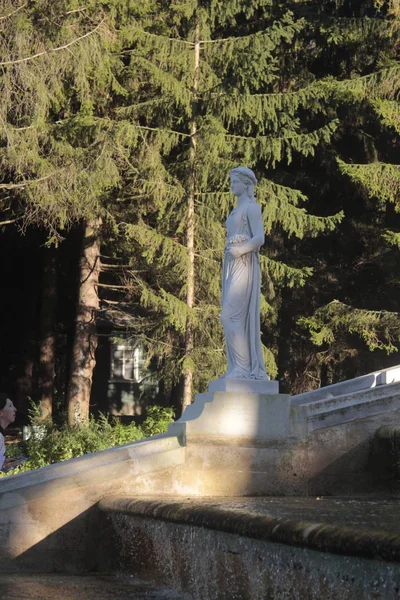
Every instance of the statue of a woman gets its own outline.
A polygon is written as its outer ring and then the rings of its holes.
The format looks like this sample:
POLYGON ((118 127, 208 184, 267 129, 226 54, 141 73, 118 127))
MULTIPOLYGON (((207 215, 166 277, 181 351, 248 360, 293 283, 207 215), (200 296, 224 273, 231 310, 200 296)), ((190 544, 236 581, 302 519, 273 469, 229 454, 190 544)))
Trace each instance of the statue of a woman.
POLYGON ((237 204, 230 214, 226 222, 227 236, 223 268, 221 321, 224 328, 228 368, 225 378, 233 378, 263 380, 268 379, 263 360, 260 337, 260 277, 259 248, 264 244, 264 233, 261 210, 254 197, 254 188, 257 180, 252 170, 246 167, 239 167, 231 170, 231 191, 237 198, 237 204))

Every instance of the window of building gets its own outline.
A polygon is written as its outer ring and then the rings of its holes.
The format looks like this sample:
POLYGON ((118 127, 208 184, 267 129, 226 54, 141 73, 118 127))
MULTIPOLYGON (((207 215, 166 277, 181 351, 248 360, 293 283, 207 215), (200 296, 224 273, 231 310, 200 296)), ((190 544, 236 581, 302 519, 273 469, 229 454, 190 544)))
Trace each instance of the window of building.
POLYGON ((111 362, 110 377, 111 381, 121 381, 140 382, 143 375, 143 369, 144 363, 143 350, 138 346, 135 347, 128 344, 120 343, 111 344, 111 362))

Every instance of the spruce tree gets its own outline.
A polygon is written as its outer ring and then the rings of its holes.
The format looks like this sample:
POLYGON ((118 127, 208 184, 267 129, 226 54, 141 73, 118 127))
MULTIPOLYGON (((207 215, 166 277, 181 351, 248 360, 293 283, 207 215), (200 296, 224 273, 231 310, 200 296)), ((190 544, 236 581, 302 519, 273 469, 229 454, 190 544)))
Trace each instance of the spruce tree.
MULTIPOLYGON (((266 230, 271 240, 261 260, 264 279, 262 314, 263 322, 273 325, 275 309, 268 300, 274 285, 302 285, 312 271, 310 266, 292 265, 274 257, 275 238, 312 236, 334 229, 342 215, 312 215, 305 209, 306 196, 293 186, 274 181, 274 169, 281 163, 290 163, 295 156, 312 157, 319 145, 328 144, 337 127, 337 121, 321 109, 324 87, 308 89, 291 75, 290 57, 299 49, 306 22, 294 16, 283 3, 278 7, 266 0, 255 2, 232 0, 228 2, 181 0, 177 2, 155 2, 146 14, 147 26, 143 28, 144 10, 137 10, 137 26, 122 32, 131 46, 125 53, 128 63, 123 86, 130 91, 126 106, 118 108, 121 119, 125 119, 125 137, 135 140, 137 147, 130 156, 129 178, 120 195, 119 233, 126 237, 125 256, 134 256, 132 272, 125 273, 125 283, 129 282, 132 296, 143 309, 142 331, 149 350, 164 366, 171 381, 184 374, 183 407, 192 400, 192 375, 195 390, 223 371, 225 362, 221 327, 219 323, 220 270, 225 236, 223 223, 232 207, 232 198, 228 188, 229 169, 242 163, 253 168, 260 177, 257 197, 262 207, 266 230), (320 112, 318 119, 309 119, 306 111, 320 112)), ((272 377, 277 374, 274 356, 266 347, 267 368, 272 377)))
MULTIPOLYGON (((29 226, 47 230, 47 245, 58 245, 74 225, 81 227, 82 233, 96 230, 99 239, 94 239, 92 247, 98 249, 101 232, 96 224, 107 214, 108 196, 121 178, 119 163, 122 150, 118 140, 120 133, 113 120, 113 104, 127 92, 118 83, 117 76, 123 65, 118 53, 117 28, 129 22, 129 6, 116 0, 86 2, 84 7, 74 0, 39 0, 33 3, 22 3, 17 8, 12 0, 3 2, 0 23, 2 34, 0 38, 0 121, 0 160, 2 179, 0 186, 0 208, 3 224, 15 224, 24 232, 29 226)), ((73 351, 71 382, 69 386, 70 423, 88 419, 91 374, 94 367, 96 304, 99 261, 88 261, 97 267, 88 273, 84 264, 78 296, 77 329, 73 351)), ((44 378, 51 378, 54 351, 46 354, 42 339, 41 386, 45 385, 44 378)), ((43 404, 44 412, 49 413, 51 401, 48 392, 43 404)), ((83 265, 89 251, 85 247, 81 258, 83 265)))
MULTIPOLYGON (((325 3, 325 13, 316 20, 313 32, 314 45, 310 52, 308 70, 325 75, 322 85, 327 85, 329 104, 341 120, 333 145, 321 156, 325 179, 321 183, 321 195, 337 210, 343 209, 346 217, 328 244, 305 244, 300 251, 318 256, 319 265, 314 274, 314 282, 306 285, 307 299, 297 298, 297 320, 308 329, 316 349, 311 348, 299 327, 297 335, 306 357, 304 364, 309 377, 307 384, 303 376, 303 385, 312 386, 329 383, 390 365, 399 360, 386 356, 398 350, 399 330, 396 238, 400 225, 398 214, 399 182, 398 102, 400 86, 398 3, 394 2, 359 2, 334 8, 325 3)), ((291 375, 293 384, 294 368, 291 375)))

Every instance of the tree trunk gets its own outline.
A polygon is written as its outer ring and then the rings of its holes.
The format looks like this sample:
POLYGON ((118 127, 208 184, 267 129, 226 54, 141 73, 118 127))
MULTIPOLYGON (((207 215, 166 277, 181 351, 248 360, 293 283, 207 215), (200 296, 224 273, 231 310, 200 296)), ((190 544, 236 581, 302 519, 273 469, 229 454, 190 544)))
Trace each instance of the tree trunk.
POLYGON ((285 286, 282 291, 282 303, 279 311, 278 322, 279 339, 278 346, 278 370, 279 388, 280 392, 285 394, 292 393, 290 383, 291 365, 293 350, 291 344, 292 340, 293 322, 293 317, 291 309, 291 300, 292 290, 285 286))
POLYGON ((46 251, 44 262, 42 302, 40 320, 39 380, 40 400, 39 404, 41 417, 44 419, 52 417, 53 393, 55 370, 56 348, 57 289, 56 254, 54 248, 46 251))
MULTIPOLYGON (((195 284, 194 261, 194 235, 195 227, 194 218, 195 182, 195 164, 197 139, 196 135, 197 131, 195 110, 199 79, 200 41, 200 25, 198 21, 195 29, 194 50, 194 67, 192 115, 192 120, 190 130, 191 138, 191 142, 189 166, 189 184, 186 237, 186 244, 188 252, 189 262, 187 277, 187 305, 191 310, 194 305, 194 290, 195 284)), ((182 406, 182 412, 192 402, 193 386, 193 368, 190 366, 186 366, 184 374, 184 380, 182 406)), ((185 346, 185 357, 190 360, 194 345, 194 337, 193 326, 189 315, 186 323, 185 346)))
POLYGON ((18 410, 18 414, 26 416, 31 407, 30 405, 32 390, 33 369, 35 361, 35 348, 31 338, 25 338, 25 348, 22 352, 21 360, 18 366, 18 374, 15 383, 15 395, 13 399, 18 410))
POLYGON ((101 224, 101 218, 86 222, 80 262, 80 275, 79 296, 77 305, 75 334, 72 352, 71 369, 67 393, 68 421, 70 425, 78 425, 87 420, 89 416, 90 397, 93 372, 95 365, 95 353, 97 346, 96 313, 99 307, 99 303, 97 285, 99 281, 100 266, 100 248, 98 238, 99 231, 101 224))

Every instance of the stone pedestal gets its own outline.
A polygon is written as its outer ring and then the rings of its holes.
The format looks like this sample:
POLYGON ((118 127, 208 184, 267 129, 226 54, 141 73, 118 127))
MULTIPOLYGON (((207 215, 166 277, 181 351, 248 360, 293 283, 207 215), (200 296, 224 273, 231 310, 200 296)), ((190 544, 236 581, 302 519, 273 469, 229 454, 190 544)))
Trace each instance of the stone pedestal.
POLYGON ((208 392, 196 395, 194 403, 187 407, 181 419, 170 425, 168 433, 180 436, 186 448, 185 466, 179 475, 179 484, 189 495, 204 496, 236 496, 255 495, 259 493, 281 493, 280 472, 277 466, 281 456, 289 449, 288 442, 290 435, 290 395, 278 394, 278 382, 230 379, 221 379, 209 383, 208 392))
POLYGON ((209 383, 208 390, 209 393, 222 392, 240 392, 260 394, 279 394, 279 381, 246 379, 232 379, 223 377, 209 383))
POLYGON ((290 396, 278 394, 278 382, 234 379, 221 379, 210 383, 208 392, 196 395, 194 403, 187 407, 181 418, 170 426, 168 432, 174 434, 216 436, 240 436, 248 438, 275 438, 289 435, 290 396))
MULTIPOLYGON (((399 420, 400 416, 399 396, 400 382, 372 387, 343 395, 330 392, 321 400, 322 390, 294 397, 277 393, 277 382, 221 379, 210 383, 208 393, 197 395, 193 404, 187 407, 181 419, 170 426, 169 434, 178 435, 186 449, 185 464, 176 480, 180 494, 204 496, 289 495, 314 495, 362 493, 373 488, 369 459, 371 442, 378 428, 399 420)), ((336 385, 341 389, 353 389, 353 385, 361 385, 359 381, 336 385)))

